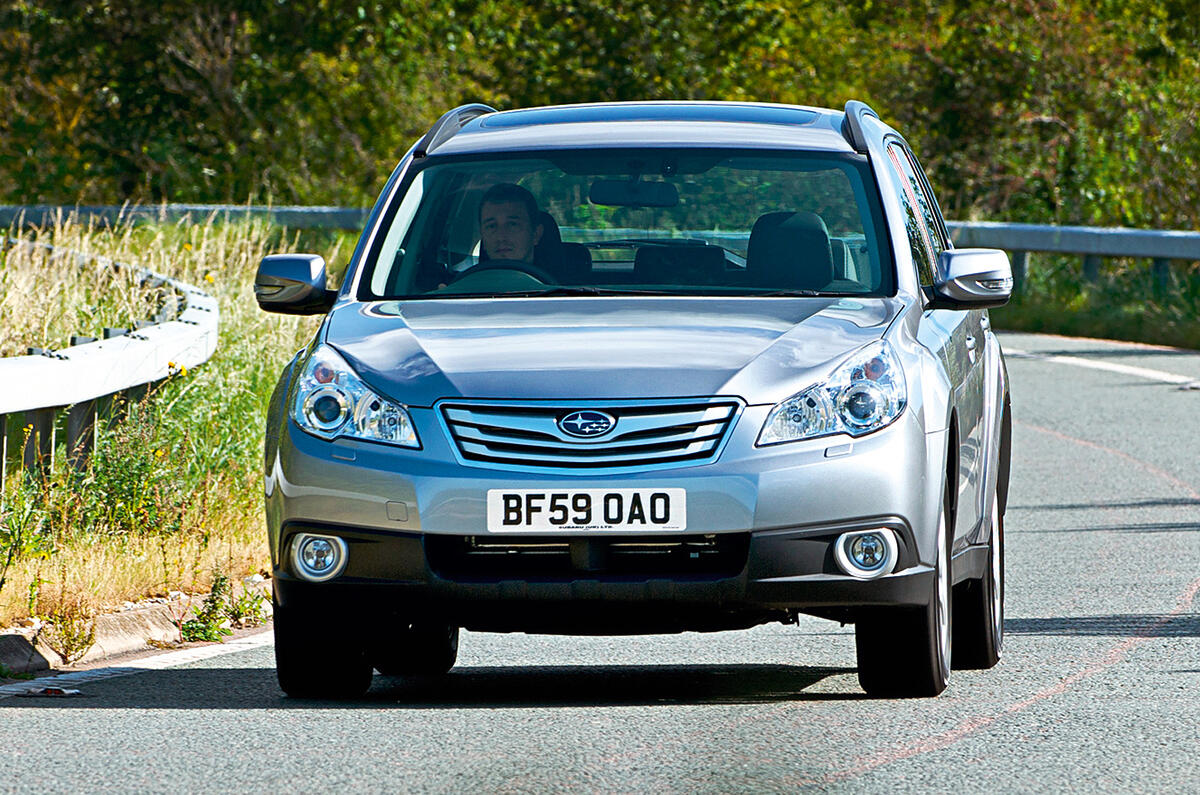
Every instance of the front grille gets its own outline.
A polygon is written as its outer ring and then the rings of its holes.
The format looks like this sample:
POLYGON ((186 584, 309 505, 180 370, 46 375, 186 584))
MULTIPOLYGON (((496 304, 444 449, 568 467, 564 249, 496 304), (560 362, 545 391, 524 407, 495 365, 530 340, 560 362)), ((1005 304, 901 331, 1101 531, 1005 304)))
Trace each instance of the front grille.
POLYGON ((458 452, 465 461, 525 469, 572 469, 635 468, 704 463, 715 459, 741 404, 732 398, 695 401, 677 401, 652 404, 588 404, 586 409, 607 413, 616 420, 612 430, 598 438, 575 438, 561 431, 558 420, 581 408, 577 405, 542 405, 487 403, 442 403, 442 416, 458 452))
POLYGON ((593 578, 650 579, 667 577, 704 580, 736 576, 745 568, 750 535, 743 533, 702 535, 637 537, 633 536, 572 538, 564 537, 425 536, 426 553, 431 569, 441 577, 454 580, 483 581, 519 580, 564 581, 593 578))

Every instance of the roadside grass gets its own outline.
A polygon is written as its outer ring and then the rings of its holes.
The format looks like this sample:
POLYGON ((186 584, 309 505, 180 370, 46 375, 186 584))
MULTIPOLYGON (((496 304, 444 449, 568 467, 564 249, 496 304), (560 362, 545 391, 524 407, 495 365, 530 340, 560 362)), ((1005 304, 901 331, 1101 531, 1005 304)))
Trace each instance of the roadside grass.
POLYGON ((101 263, 78 264, 76 256, 70 252, 91 253, 95 248, 87 229, 67 225, 53 235, 55 244, 71 251, 52 251, 43 245, 45 236, 15 238, 9 234, 0 248, 0 328, 5 329, 0 344, 0 356, 23 355, 28 347, 55 349, 67 346, 71 334, 99 337, 104 326, 114 327, 147 317, 156 311, 153 291, 140 287, 130 269, 116 269, 101 263))
MULTIPOLYGON (((259 221, 226 222, 208 217, 194 222, 97 228, 66 224, 24 235, 23 239, 105 256, 116 261, 143 266, 203 288, 217 297, 222 315, 216 354, 205 365, 178 373, 155 387, 144 402, 116 407, 121 420, 103 424, 88 470, 79 474, 67 467, 61 444, 48 477, 35 481, 19 473, 20 432, 11 423, 9 475, 0 494, 0 627, 26 616, 50 618, 68 606, 74 614, 92 614, 147 597, 208 592, 218 570, 235 581, 269 567, 262 507, 262 448, 266 405, 282 367, 314 333, 319 320, 269 315, 258 310, 252 292, 253 274, 263 255, 285 251, 312 251, 335 263, 348 257, 354 238, 338 233, 292 233, 259 221)), ((5 292, 5 328, 22 329, 20 339, 6 334, 5 354, 24 353, 24 346, 61 347, 73 332, 97 336, 102 325, 127 326, 157 310, 143 289, 121 274, 81 275, 73 260, 55 260, 10 247, 0 267, 0 286, 5 292), (34 292, 47 280, 54 281, 53 300, 9 301, 15 287, 34 292)))
POLYGON ((1031 254, 1027 279, 1021 291, 1006 306, 990 311, 994 326, 1002 329, 1132 341, 1200 350, 1200 263, 1173 264, 1169 281, 1166 285, 1156 285, 1149 260, 1117 259, 1105 260, 1098 283, 1089 283, 1083 278, 1080 258, 1031 254))

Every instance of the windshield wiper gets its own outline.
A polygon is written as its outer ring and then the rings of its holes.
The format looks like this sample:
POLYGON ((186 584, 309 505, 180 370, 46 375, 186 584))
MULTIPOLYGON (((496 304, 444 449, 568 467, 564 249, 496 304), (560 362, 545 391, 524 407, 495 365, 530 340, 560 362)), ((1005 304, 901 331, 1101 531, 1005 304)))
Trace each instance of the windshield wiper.
POLYGON ((789 290, 780 290, 758 293, 746 293, 750 297, 807 297, 840 298, 844 297, 855 298, 869 298, 874 296, 869 293, 837 291, 821 291, 805 289, 791 289, 789 290))
POLYGON ((561 285, 542 290, 523 291, 518 293, 506 293, 502 295, 541 296, 552 296, 589 295, 595 296, 606 295, 675 295, 675 293, 659 290, 630 289, 618 288, 603 288, 588 286, 565 286, 561 285))
POLYGON ((465 298, 508 298, 531 297, 643 295, 652 296, 678 296, 678 293, 658 290, 619 289, 586 286, 553 286, 543 289, 496 292, 435 292, 424 294, 401 296, 393 300, 435 300, 465 298))

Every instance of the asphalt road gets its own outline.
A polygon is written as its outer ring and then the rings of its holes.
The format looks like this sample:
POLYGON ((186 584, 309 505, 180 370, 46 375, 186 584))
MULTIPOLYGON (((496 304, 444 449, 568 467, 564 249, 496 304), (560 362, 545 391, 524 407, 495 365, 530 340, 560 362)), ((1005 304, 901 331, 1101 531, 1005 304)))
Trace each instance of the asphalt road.
POLYGON ((346 704, 287 700, 276 687, 269 645, 159 670, 79 684, 85 695, 74 699, 0 698, 0 791, 354 789, 421 791, 790 791, 805 787, 835 791, 1200 791, 1200 391, 1180 388, 1200 376, 1200 354, 1122 344, 1005 333, 1014 394, 1014 476, 1007 524, 1008 606, 1006 654, 996 670, 955 673, 946 694, 931 700, 868 700, 857 687, 852 629, 815 619, 743 632, 620 639, 464 634, 459 666, 444 680, 406 682, 378 677, 366 701, 346 704))

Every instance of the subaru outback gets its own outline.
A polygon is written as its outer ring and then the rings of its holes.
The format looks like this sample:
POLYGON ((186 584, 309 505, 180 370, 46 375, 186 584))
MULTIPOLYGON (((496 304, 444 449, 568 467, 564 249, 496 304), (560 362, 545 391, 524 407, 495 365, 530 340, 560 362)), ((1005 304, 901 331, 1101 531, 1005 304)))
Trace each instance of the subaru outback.
POLYGON ((318 333, 284 370, 269 406, 265 455, 266 510, 273 569, 277 674, 283 691, 294 696, 351 696, 369 689, 374 671, 391 676, 444 674, 455 664, 460 630, 562 634, 618 634, 732 630, 809 615, 855 624, 859 682, 873 696, 932 696, 944 690, 952 668, 989 668, 999 660, 1003 635, 1003 538, 1011 423, 1007 371, 986 311, 1007 301, 1013 284, 1003 251, 954 248, 926 175, 905 140, 864 103, 852 101, 842 111, 786 105, 703 102, 610 103, 497 111, 475 104, 450 110, 405 154, 375 203, 337 291, 328 289, 325 262, 316 255, 269 255, 255 277, 256 299, 266 311, 324 315, 318 333))

